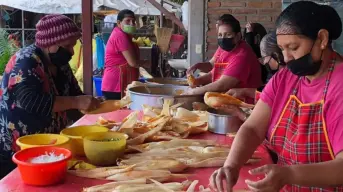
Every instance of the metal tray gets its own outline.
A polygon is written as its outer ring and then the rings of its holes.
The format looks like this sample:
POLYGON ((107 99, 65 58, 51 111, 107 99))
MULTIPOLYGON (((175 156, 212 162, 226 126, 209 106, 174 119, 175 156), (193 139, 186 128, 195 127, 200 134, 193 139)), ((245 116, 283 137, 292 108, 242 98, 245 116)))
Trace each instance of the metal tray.
POLYGON ((192 102, 203 102, 203 95, 180 95, 180 92, 184 92, 189 88, 185 86, 167 85, 147 85, 146 87, 144 86, 134 87, 129 89, 129 92, 132 102, 130 105, 130 110, 142 110, 142 105, 145 104, 154 107, 158 107, 162 108, 163 103, 165 98, 170 98, 174 100, 174 104, 181 103, 185 103, 182 107, 192 111, 192 102))

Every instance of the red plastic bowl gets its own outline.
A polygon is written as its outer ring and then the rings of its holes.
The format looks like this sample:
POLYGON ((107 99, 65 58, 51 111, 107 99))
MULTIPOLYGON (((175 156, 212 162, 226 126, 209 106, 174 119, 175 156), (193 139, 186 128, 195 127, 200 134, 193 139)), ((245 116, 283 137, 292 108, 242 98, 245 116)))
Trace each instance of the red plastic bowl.
POLYGON ((70 158, 72 153, 68 149, 51 146, 43 146, 39 147, 30 148, 19 151, 15 153, 12 159, 18 166, 22 179, 25 184, 38 186, 42 186, 53 185, 59 183, 63 181, 66 175, 67 171, 67 163, 70 158), (45 154, 46 152, 48 153, 53 152, 57 155, 63 154, 66 158, 62 160, 54 162, 49 163, 35 164, 27 162, 32 158, 45 154))

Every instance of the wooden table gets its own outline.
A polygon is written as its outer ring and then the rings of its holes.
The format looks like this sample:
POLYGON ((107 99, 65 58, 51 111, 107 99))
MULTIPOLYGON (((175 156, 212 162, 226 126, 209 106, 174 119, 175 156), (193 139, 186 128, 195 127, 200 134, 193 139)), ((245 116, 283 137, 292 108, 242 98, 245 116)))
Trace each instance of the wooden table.
MULTIPOLYGON (((37 187, 25 185, 22 181, 18 169, 17 168, 0 181, 0 192, 73 192, 82 191, 83 188, 106 183, 107 181, 92 179, 81 178, 68 174, 64 182, 58 185, 46 187, 37 187)), ((258 154, 263 160, 257 164, 244 166, 241 171, 240 177, 234 189, 248 189, 244 181, 247 179, 258 180, 259 178, 255 176, 252 176, 247 172, 251 169, 267 164, 271 164, 272 162, 271 158, 265 148, 261 146, 258 149, 258 154)), ((199 185, 208 186, 210 175, 218 168, 202 168, 198 169, 189 170, 185 173, 190 173, 195 174, 188 179, 192 180, 199 180, 199 185)), ((200 139, 207 139, 216 140, 218 143, 225 144, 232 142, 232 139, 223 135, 219 135, 210 133, 206 133, 195 137, 195 138, 200 139)), ((121 110, 123 111, 118 111, 101 115, 106 118, 111 120, 120 121, 133 111, 127 110, 121 110)), ((77 122, 76 121, 75 125, 87 125, 94 124, 100 115, 91 115, 86 115, 77 122)))

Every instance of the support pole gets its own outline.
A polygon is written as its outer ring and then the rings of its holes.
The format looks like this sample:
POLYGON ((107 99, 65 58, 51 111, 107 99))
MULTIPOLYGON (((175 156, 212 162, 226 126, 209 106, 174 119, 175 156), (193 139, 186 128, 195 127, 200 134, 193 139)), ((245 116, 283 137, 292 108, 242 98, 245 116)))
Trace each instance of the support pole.
POLYGON ((89 0, 82 0, 82 25, 83 55, 83 73, 84 89, 84 93, 88 95, 93 95, 93 83, 92 79, 93 73, 93 66, 92 45, 92 38, 93 16, 93 1, 89 0))
POLYGON ((25 47, 25 21, 24 12, 25 11, 21 10, 21 14, 22 26, 21 30, 22 36, 21 34, 22 40, 22 47, 25 47))

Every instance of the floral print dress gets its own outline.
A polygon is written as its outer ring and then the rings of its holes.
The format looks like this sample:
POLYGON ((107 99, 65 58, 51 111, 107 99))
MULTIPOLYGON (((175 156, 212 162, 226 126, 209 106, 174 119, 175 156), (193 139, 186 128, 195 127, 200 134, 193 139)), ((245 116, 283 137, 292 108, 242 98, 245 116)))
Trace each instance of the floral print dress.
POLYGON ((11 157, 19 148, 15 143, 17 138, 26 135, 38 133, 58 133, 70 123, 80 117, 79 113, 75 119, 68 118, 71 114, 75 114, 79 111, 52 112, 54 101, 56 96, 75 96, 83 94, 76 80, 68 63, 57 66, 57 75, 53 78, 47 67, 45 58, 41 49, 33 45, 22 49, 12 56, 6 67, 0 87, 0 160, 1 170, 7 163, 11 162, 11 157))

